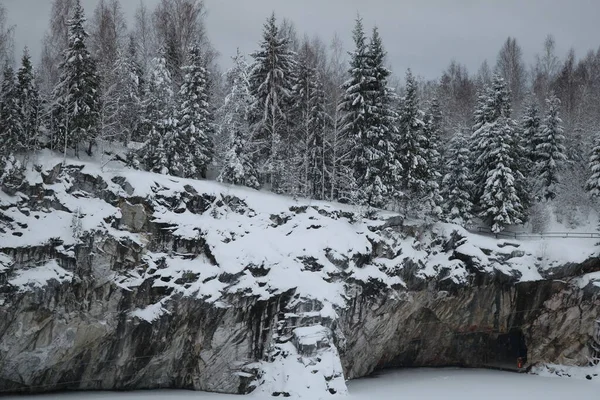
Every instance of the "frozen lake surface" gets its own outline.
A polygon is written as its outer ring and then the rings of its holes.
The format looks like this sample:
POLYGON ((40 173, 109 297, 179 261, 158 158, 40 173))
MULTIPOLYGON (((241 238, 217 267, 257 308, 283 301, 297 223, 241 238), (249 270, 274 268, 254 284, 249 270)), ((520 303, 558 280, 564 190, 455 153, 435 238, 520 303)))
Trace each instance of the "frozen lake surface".
MULTIPOLYGON (((348 383, 350 395, 345 397, 352 400, 389 400, 410 399, 423 400, 427 399, 462 400, 501 400, 525 398, 531 399, 562 400, 571 398, 584 399, 592 399, 599 398, 600 380, 592 381, 571 378, 545 377, 489 370, 445 369, 418 369, 389 371, 367 378, 352 381, 348 383)), ((78 399, 89 400, 182 400, 195 399, 206 400, 275 399, 280 397, 222 395, 198 392, 171 390, 155 390, 157 391, 64 393, 46 395, 5 397, 6 400, 74 400, 78 399)), ((345 398, 341 396, 324 396, 325 399, 345 398)))

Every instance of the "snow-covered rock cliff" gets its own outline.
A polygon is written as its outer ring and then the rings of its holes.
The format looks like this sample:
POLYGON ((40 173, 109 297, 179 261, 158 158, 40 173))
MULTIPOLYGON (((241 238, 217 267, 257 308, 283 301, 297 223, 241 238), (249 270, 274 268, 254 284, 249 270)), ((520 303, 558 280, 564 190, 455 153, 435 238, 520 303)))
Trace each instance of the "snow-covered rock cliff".
POLYGON ((211 182, 180 179, 120 168, 102 171, 96 164, 72 161, 62 166, 60 160, 46 154, 37 170, 28 169, 22 181, 0 190, 0 392, 75 389, 132 389, 173 387, 232 393, 259 392, 317 398, 346 393, 346 380, 368 375, 378 368, 401 366, 504 366, 527 347, 528 362, 585 365, 594 357, 600 311, 600 264, 595 247, 597 239, 528 241, 498 240, 468 233, 458 226, 404 220, 393 213, 375 212, 337 204, 292 199, 211 182))

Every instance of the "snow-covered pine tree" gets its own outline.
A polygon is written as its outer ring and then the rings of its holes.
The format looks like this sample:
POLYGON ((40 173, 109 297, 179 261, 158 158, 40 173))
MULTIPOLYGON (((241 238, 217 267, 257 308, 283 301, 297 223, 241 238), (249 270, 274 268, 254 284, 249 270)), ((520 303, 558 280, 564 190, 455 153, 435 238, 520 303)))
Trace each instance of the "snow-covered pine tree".
POLYGON ((439 101, 435 96, 434 98, 429 101, 429 106, 427 110, 427 115, 429 115, 431 119, 430 121, 431 125, 430 130, 430 141, 440 157, 434 162, 434 167, 442 176, 444 175, 443 171, 444 165, 443 161, 444 157, 444 152, 445 150, 441 144, 442 137, 446 137, 444 130, 444 118, 439 101))
POLYGON ((239 49, 233 60, 235 65, 226 73, 226 81, 230 88, 223 105, 218 112, 219 129, 220 136, 226 136, 225 147, 219 155, 225 159, 218 179, 219 181, 258 189, 260 185, 257 171, 249 151, 248 143, 250 138, 250 128, 248 120, 249 109, 253 102, 248 78, 249 67, 239 49))
POLYGON ((172 78, 168 68, 166 59, 163 51, 160 51, 158 56, 154 60, 150 78, 150 90, 153 103, 156 108, 154 110, 154 119, 151 120, 158 130, 161 135, 164 139, 165 146, 167 146, 169 138, 172 136, 177 126, 175 118, 176 104, 176 95, 174 91, 174 86, 172 78))
POLYGON ((561 103, 559 98, 553 95, 546 101, 548 109, 541 131, 535 150, 535 157, 536 161, 535 168, 538 178, 541 196, 546 200, 553 200, 557 194, 557 186, 559 182, 559 173, 563 164, 566 160, 566 149, 564 145, 565 136, 563 135, 564 131, 559 113, 561 103))
POLYGON ((288 190, 293 196, 311 197, 309 180, 310 152, 310 146, 312 138, 315 133, 310 125, 311 113, 313 74, 315 72, 311 64, 312 50, 306 39, 302 44, 298 46, 294 72, 292 78, 292 89, 290 93, 290 110, 288 119, 291 136, 289 141, 290 145, 286 150, 286 159, 291 165, 286 177, 288 190))
POLYGON ((176 132, 176 125, 174 115, 174 96, 171 77, 166 65, 163 50, 153 59, 152 66, 145 91, 145 98, 143 104, 143 116, 140 126, 140 137, 144 138, 144 145, 137 153, 140 166, 144 169, 149 171, 167 174, 172 170, 181 170, 181 161, 173 156, 168 160, 167 155, 175 144, 170 142, 176 132))
POLYGON ((490 124, 489 135, 487 143, 490 152, 483 157, 489 161, 490 168, 487 172, 487 177, 479 205, 480 211, 479 216, 490 224, 492 232, 498 233, 504 230, 506 226, 523 223, 524 219, 524 209, 522 201, 518 194, 516 182, 525 180, 520 171, 511 168, 515 162, 512 143, 514 139, 514 125, 508 117, 500 117, 495 123, 490 124))
POLYGON ((184 75, 178 98, 178 120, 177 133, 174 142, 177 142, 173 148, 174 152, 179 153, 179 158, 183 161, 181 176, 195 178, 205 178, 208 166, 213 159, 213 145, 211 139, 213 135, 213 118, 209 104, 208 72, 204 66, 201 52, 198 47, 192 47, 189 52, 189 59, 187 64, 183 69, 184 75))
MULTIPOLYGON (((489 86, 484 86, 478 90, 477 97, 477 102, 474 113, 473 119, 473 123, 472 132, 477 132, 486 122, 486 112, 485 114, 487 99, 489 94, 490 88, 489 86)), ((474 140, 470 140, 471 143, 474 140)))
POLYGON ((372 38, 368 44, 361 18, 358 16, 353 33, 355 49, 351 54, 349 78, 342 87, 345 92, 338 108, 343 114, 341 121, 341 132, 348 142, 350 167, 353 171, 353 181, 349 185, 352 191, 348 197, 354 202, 367 204, 374 207, 384 207, 391 199, 400 195, 398 180, 401 167, 394 155, 394 145, 397 138, 397 115, 392 108, 393 92, 388 85, 388 78, 391 73, 385 66, 386 55, 378 29, 374 28, 372 38))
POLYGON ((483 122, 493 122, 502 117, 510 118, 512 111, 510 97, 511 97, 510 93, 503 78, 496 74, 493 78, 491 86, 488 89, 484 100, 485 102, 483 110, 483 122))
POLYGON ((464 226, 470 222, 473 217, 473 205, 471 201, 471 195, 473 183, 471 179, 470 164, 470 155, 467 138, 460 129, 451 140, 446 159, 446 174, 443 179, 442 192, 442 196, 444 200, 444 214, 447 221, 464 226))
POLYGON ((165 143, 167 139, 157 130, 157 126, 153 126, 150 135, 149 142, 153 144, 153 152, 149 152, 146 161, 146 165, 151 165, 152 167, 151 171, 153 171, 162 174, 169 174, 171 166, 173 165, 169 165, 165 143))
POLYGON ((283 144, 287 137, 289 98, 292 85, 292 76, 294 68, 294 54, 289 48, 288 39, 281 36, 273 13, 264 26, 263 39, 260 45, 260 49, 252 54, 254 61, 249 78, 251 91, 254 101, 249 115, 253 131, 253 137, 252 141, 253 151, 257 158, 257 164, 263 177, 263 182, 268 182, 274 192, 281 192, 284 185, 282 181, 284 165, 282 155, 284 148, 283 144))
POLYGON ((218 133, 225 138, 219 154, 224 160, 218 180, 223 182, 247 186, 258 189, 260 185, 257 171, 254 162, 254 158, 249 154, 250 126, 248 120, 248 112, 254 100, 250 92, 248 77, 249 67, 239 49, 234 59, 234 67, 227 74, 227 82, 230 88, 229 94, 225 98, 225 102, 218 112, 218 133))
POLYGON ((469 167, 471 174, 473 185, 471 200, 475 206, 482 194, 484 183, 484 173, 480 171, 481 167, 479 159, 480 150, 479 147, 483 136, 488 134, 487 129, 482 129, 487 122, 486 113, 486 109, 487 99, 491 90, 490 85, 478 88, 477 101, 474 112, 473 120, 472 133, 468 141, 469 151, 471 158, 469 167))
POLYGON ((422 142, 420 146, 425 162, 421 163, 420 168, 416 170, 417 174, 426 183, 419 203, 423 212, 439 218, 442 214, 442 206, 443 199, 440 194, 440 182, 442 178, 440 164, 440 155, 438 151, 438 143, 439 139, 438 126, 435 119, 435 115, 430 110, 424 114, 424 122, 422 138, 422 142))
POLYGON ((328 173, 329 191, 327 198, 331 200, 338 199, 339 188, 344 187, 345 179, 349 174, 347 159, 348 153, 346 137, 342 135, 341 129, 341 120, 342 112, 338 107, 343 95, 342 85, 346 80, 346 63, 344 56, 346 53, 343 48, 343 44, 338 36, 335 35, 329 46, 330 51, 327 62, 322 65, 326 102, 326 109, 331 123, 329 129, 327 130, 325 139, 330 149, 327 164, 329 169, 328 173))
POLYGON ((363 147, 367 156, 367 169, 365 174, 356 176, 358 184, 363 188, 368 204, 377 207, 382 207, 391 200, 397 200, 401 195, 400 178, 402 167, 395 154, 396 144, 398 140, 398 132, 397 128, 398 116, 393 107, 394 93, 388 85, 388 79, 391 73, 385 66, 386 53, 378 30, 375 26, 369 45, 367 56, 367 90, 365 98, 368 104, 367 125, 366 134, 363 138, 363 147))
POLYGON ((348 178, 353 182, 346 182, 345 188, 340 187, 339 198, 345 198, 357 203, 364 203, 366 199, 360 188, 357 177, 362 177, 366 176, 369 162, 364 145, 364 140, 368 128, 367 121, 368 107, 367 98, 369 74, 368 67, 368 46, 363 26, 362 19, 358 16, 353 33, 353 37, 355 48, 351 54, 349 74, 349 79, 341 86, 344 92, 338 108, 342 115, 340 122, 340 135, 346 139, 349 153, 347 168, 352 170, 352 174, 348 174, 348 178))
POLYGON ((594 141, 594 145, 590 157, 588 167, 591 174, 589 178, 586 183, 586 189, 592 197, 596 198, 600 198, 600 134, 596 134, 594 141))
POLYGON ((61 75, 60 80, 53 92, 54 104, 53 111, 54 127, 56 131, 52 134, 56 141, 57 148, 63 148, 66 153, 66 147, 73 148, 77 157, 81 148, 87 143, 87 152, 90 156, 98 132, 100 116, 100 104, 99 85, 100 79, 97 73, 95 62, 87 50, 86 43, 88 35, 84 26, 86 21, 80 0, 76 0, 73 18, 68 21, 69 30, 68 47, 64 53, 64 60, 60 66, 61 75))
POLYGON ((473 201, 476 206, 483 193, 489 170, 492 166, 488 163, 487 156, 492 150, 490 147, 490 138, 493 124, 501 117, 510 118, 510 97, 504 81, 498 74, 494 75, 492 84, 481 91, 478 97, 478 101, 474 116, 474 122, 473 133, 471 137, 471 153, 473 160, 473 164, 471 167, 473 173, 474 189, 474 196, 473 201))
POLYGON ((295 181, 299 194, 307 198, 324 199, 328 187, 328 169, 326 164, 328 155, 328 150, 325 138, 325 133, 329 123, 329 118, 325 110, 325 98, 322 79, 317 69, 315 53, 309 42, 306 39, 300 47, 294 77, 294 84, 291 97, 292 101, 291 115, 295 123, 294 129, 295 159, 294 165, 295 181))
POLYGON ((22 124, 16 87, 15 76, 13 68, 7 63, 4 68, 3 75, 3 79, 0 94, 0 148, 4 156, 9 156, 9 155, 27 150, 27 139, 22 136, 22 124))
POLYGON ((480 216, 490 224, 494 232, 500 232, 508 225, 522 223, 525 219, 529 199, 526 190, 525 178, 522 173, 522 152, 521 143, 516 122, 510 118, 511 111, 510 97, 504 81, 500 76, 495 75, 491 86, 487 91, 487 98, 479 103, 479 107, 476 113, 476 126, 480 127, 472 134, 473 148, 475 186, 474 190, 477 210, 480 216))
POLYGON ((314 100, 310 124, 318 134, 313 135, 313 141, 309 146, 311 153, 309 171, 309 180, 312 184, 312 197, 321 200, 326 200, 330 185, 330 145, 327 140, 326 135, 326 131, 331 125, 331 119, 326 111, 326 99, 322 77, 317 70, 314 78, 316 83, 314 86, 313 96, 314 100))
POLYGON ((526 102, 525 109, 521 124, 523 142, 522 145, 525 151, 525 155, 531 166, 534 166, 537 161, 535 156, 540 134, 541 119, 539 115, 539 108, 533 96, 526 102))
POLYGON ((424 188, 425 183, 420 181, 415 172, 419 165, 425 161, 421 159, 421 152, 420 145, 423 141, 421 137, 424 124, 419 111, 417 92, 417 85, 410 69, 406 72, 406 79, 405 96, 402 98, 400 112, 399 136, 397 152, 397 157, 403 168, 403 187, 405 190, 420 191, 424 188))
POLYGON ((403 169, 403 179, 402 186, 406 195, 405 206, 418 211, 428 211, 421 208, 423 197, 429 197, 431 186, 431 180, 434 179, 435 173, 432 169, 430 164, 434 155, 430 148, 430 138, 423 114, 419 109, 419 101, 417 93, 417 82, 409 69, 406 75, 406 91, 401 103, 399 128, 400 132, 396 155, 403 169))
POLYGON ((36 151, 39 146, 39 131, 41 123, 41 116, 40 116, 42 105, 34 71, 29 53, 26 47, 23 53, 21 65, 17 74, 17 79, 16 94, 19 107, 21 121, 20 126, 19 140, 25 147, 26 151, 36 151))

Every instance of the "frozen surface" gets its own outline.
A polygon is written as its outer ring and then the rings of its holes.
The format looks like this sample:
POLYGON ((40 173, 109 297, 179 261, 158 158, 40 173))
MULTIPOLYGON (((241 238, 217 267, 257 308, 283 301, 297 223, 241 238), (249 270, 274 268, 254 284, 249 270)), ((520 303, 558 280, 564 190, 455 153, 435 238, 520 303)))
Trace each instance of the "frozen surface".
MULTIPOLYGON (((401 370, 388 372, 368 378, 348 382, 349 396, 334 396, 324 395, 321 399, 346 398, 350 400, 396 400, 400 399, 431 400, 441 399, 450 400, 501 400, 522 398, 552 400, 577 399, 598 399, 600 380, 592 381, 520 374, 499 371, 448 369, 420 369, 416 370, 401 370)), ((258 395, 241 396, 182 391, 148 391, 146 392, 118 393, 74 393, 31 396, 5 397, 6 400, 73 400, 77 399, 90 400, 142 400, 163 399, 167 400, 192 399, 210 400, 271 399, 275 397, 258 395)), ((309 400, 320 400, 311 396, 309 400)))
POLYGON ((559 400, 570 399, 591 399, 598 398, 598 392, 600 388, 597 383, 570 379, 551 378, 507 372, 482 370, 440 369, 435 370, 425 369, 421 370, 400 370, 369 378, 348 382, 350 398, 354 400, 372 399, 385 400, 406 399, 487 400, 500 400, 525 398, 530 399, 559 400))

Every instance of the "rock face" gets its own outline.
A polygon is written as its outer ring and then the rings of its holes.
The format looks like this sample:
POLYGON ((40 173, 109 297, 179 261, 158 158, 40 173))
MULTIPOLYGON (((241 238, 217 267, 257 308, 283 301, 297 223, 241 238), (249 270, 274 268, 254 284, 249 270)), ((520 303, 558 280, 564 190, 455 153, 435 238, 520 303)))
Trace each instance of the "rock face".
POLYGON ((579 244, 585 251, 568 251, 570 243, 511 243, 471 235, 458 227, 443 224, 429 225, 382 213, 365 217, 358 209, 324 203, 307 204, 254 191, 125 170, 104 173, 90 164, 59 165, 51 159, 38 172, 31 172, 14 194, 0 192, 0 393, 69 390, 179 388, 232 393, 307 394, 317 396, 346 393, 345 380, 365 376, 380 368, 459 365, 473 367, 515 367, 516 357, 526 355, 529 363, 585 365, 593 358, 600 311, 600 264, 594 253, 594 242, 579 244))

